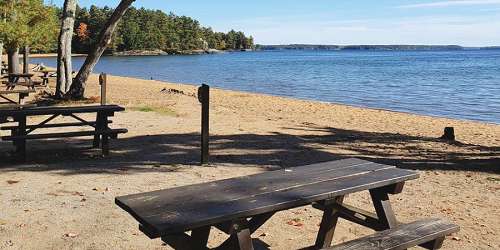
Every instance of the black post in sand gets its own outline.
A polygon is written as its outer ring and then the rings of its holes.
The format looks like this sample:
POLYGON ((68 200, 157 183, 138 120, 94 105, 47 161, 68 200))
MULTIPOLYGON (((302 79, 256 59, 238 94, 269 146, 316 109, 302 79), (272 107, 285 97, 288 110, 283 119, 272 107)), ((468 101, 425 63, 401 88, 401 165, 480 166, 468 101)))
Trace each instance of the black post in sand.
POLYGON ((441 138, 442 139, 448 141, 455 141, 455 134, 454 127, 447 127, 444 129, 444 133, 441 138))
POLYGON ((203 84, 198 90, 198 99, 202 105, 201 120, 201 165, 208 164, 209 160, 209 100, 210 86, 203 84))
POLYGON ((107 76, 105 73, 101 73, 99 76, 99 82, 101 89, 101 105, 106 105, 107 101, 106 98, 107 100, 107 76))

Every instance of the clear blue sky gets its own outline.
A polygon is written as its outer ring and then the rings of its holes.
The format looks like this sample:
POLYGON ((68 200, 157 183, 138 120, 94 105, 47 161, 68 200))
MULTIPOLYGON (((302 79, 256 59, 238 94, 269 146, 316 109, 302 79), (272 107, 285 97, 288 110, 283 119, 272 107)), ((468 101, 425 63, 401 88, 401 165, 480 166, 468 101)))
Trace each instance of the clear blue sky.
MULTIPOLYGON (((200 21, 203 25, 211 27, 218 31, 227 31, 233 28, 254 36, 257 43, 264 44, 281 44, 298 43, 321 44, 456 44, 468 46, 500 45, 500 0, 356 0, 258 0, 246 1, 224 0, 137 0, 134 6, 162 10, 192 17, 200 21)), ((118 0, 105 1, 89 0, 79 0, 80 6, 89 6, 93 4, 100 6, 107 5, 113 7, 117 5, 118 0)), ((62 7, 63 0, 45 0, 62 7)))

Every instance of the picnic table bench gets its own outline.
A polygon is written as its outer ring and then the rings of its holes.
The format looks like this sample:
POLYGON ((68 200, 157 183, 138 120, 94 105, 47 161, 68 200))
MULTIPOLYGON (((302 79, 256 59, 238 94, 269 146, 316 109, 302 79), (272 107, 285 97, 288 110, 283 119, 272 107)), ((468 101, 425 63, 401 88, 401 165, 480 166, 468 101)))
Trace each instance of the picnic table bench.
POLYGON ((6 141, 12 141, 16 148, 16 152, 19 158, 24 159, 26 155, 26 140, 32 140, 54 138, 79 137, 84 136, 94 136, 93 146, 98 147, 101 145, 104 156, 109 154, 109 138, 117 138, 117 134, 128 133, 127 129, 112 129, 108 126, 113 122, 108 119, 113 116, 115 112, 125 111, 125 108, 115 105, 101 105, 97 106, 61 107, 40 107, 17 110, 0 110, 0 120, 5 120, 11 117, 18 125, 1 127, 0 130, 10 130, 12 135, 0 137, 6 141), (39 134, 32 134, 36 130, 46 128, 62 128, 65 127, 88 127, 93 129, 86 131, 62 132, 55 132, 39 134), (38 124, 27 125, 27 118, 38 116, 50 116, 38 124), (60 116, 75 118, 76 122, 50 123, 53 120, 60 116), (92 121, 88 121, 78 116, 85 113, 96 113, 96 119, 92 121))
POLYGON ((207 242, 211 227, 215 227, 228 234, 228 239, 215 249, 253 249, 251 235, 277 212, 303 206, 311 205, 324 212, 313 249, 401 249, 418 245, 431 249, 438 249, 445 236, 457 231, 459 227, 440 219, 419 221, 403 225, 397 221, 390 204, 389 195, 401 193, 405 182, 420 177, 417 172, 357 159, 341 160, 275 171, 254 175, 157 191, 117 197, 115 203, 134 217, 139 223, 139 229, 150 238, 161 238, 167 244, 176 249, 207 249, 207 242), (331 248, 334 233, 339 217, 379 232, 367 239, 361 239, 331 248), (361 191, 369 191, 375 212, 369 212, 344 203, 344 196, 361 191), (191 231, 190 235, 185 233, 191 231))

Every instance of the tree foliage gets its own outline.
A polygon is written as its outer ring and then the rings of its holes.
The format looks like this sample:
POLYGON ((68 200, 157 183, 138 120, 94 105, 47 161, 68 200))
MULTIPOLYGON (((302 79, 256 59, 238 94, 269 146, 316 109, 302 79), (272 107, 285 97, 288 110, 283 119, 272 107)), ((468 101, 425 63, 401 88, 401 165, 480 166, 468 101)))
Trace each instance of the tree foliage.
MULTIPOLYGON (((151 10, 143 8, 138 9, 132 7, 127 12, 123 18, 110 44, 109 49, 116 51, 161 49, 166 51, 175 52, 190 50, 209 49, 231 50, 250 49, 254 47, 253 37, 248 37, 242 32, 238 32, 233 30, 227 33, 216 32, 209 28, 201 26, 198 21, 186 16, 178 16, 172 13, 167 14, 159 10, 151 10)), ((75 52, 85 53, 95 44, 98 34, 113 11, 113 9, 106 7, 101 8, 96 6, 92 6, 89 8, 78 8, 76 15, 75 30, 81 30, 81 27, 85 27, 88 35, 82 40, 80 35, 76 36, 73 42, 73 48, 75 52)))
POLYGON ((5 47, 13 49, 25 46, 29 46, 33 49, 44 50, 53 50, 56 44, 58 27, 58 20, 55 7, 45 5, 43 0, 2 0, 0 3, 0 17, 2 21, 0 24, 0 41, 3 41, 5 47))

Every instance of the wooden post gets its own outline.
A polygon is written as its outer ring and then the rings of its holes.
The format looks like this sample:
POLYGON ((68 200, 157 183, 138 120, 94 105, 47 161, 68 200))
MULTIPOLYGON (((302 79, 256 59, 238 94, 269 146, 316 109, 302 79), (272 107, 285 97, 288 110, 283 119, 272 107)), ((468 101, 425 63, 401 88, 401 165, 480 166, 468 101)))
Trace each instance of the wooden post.
POLYGON ((24 48, 23 61, 23 72, 24 74, 28 74, 29 72, 29 50, 30 50, 29 46, 25 46, 24 48))
POLYGON ((444 133, 441 138, 442 139, 449 141, 455 141, 455 138, 454 127, 447 127, 444 129, 444 133))
POLYGON ((107 75, 105 73, 101 73, 99 76, 99 83, 101 87, 101 105, 106 105, 107 101, 106 100, 107 79, 107 75))
POLYGON ((210 86, 203 84, 198 90, 198 99, 202 105, 201 120, 201 165, 209 163, 209 98, 210 86))

